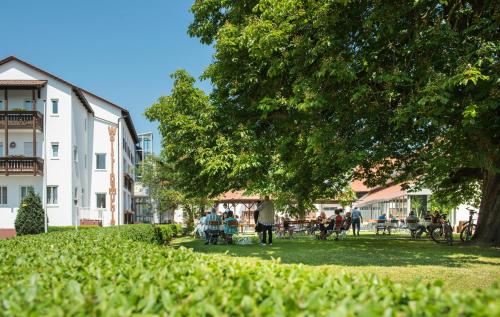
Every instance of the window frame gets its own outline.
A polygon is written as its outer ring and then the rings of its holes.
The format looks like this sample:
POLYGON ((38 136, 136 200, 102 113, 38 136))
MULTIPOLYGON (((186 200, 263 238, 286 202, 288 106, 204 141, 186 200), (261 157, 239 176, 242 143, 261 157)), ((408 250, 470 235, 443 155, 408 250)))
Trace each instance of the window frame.
POLYGON ((28 193, 27 191, 23 197, 23 189, 26 188, 31 188, 34 194, 35 190, 35 189, 33 185, 21 185, 20 188, 20 203, 28 193))
POLYGON ((52 206, 57 206, 59 202, 58 201, 58 185, 47 185, 46 191, 47 190, 46 204, 52 206), (54 199, 54 188, 56 193, 55 198, 55 202, 54 199), (49 202, 49 196, 51 199, 49 202), (49 194, 50 191, 50 195, 49 194))
POLYGON ((74 155, 73 160, 76 164, 77 163, 79 162, 78 155, 78 148, 75 144, 73 147, 73 157, 74 155))
POLYGON ((56 116, 60 115, 59 114, 59 99, 51 99, 51 115, 56 116), (54 104, 56 107, 56 112, 54 112, 54 104))
POLYGON ((107 207, 107 193, 103 192, 97 192, 95 193, 96 197, 96 208, 99 209, 106 209, 107 207), (99 205, 100 199, 99 201, 99 197, 101 194, 104 198, 104 207, 100 207, 99 205))
POLYGON ((6 185, 0 185, 0 206, 4 206, 8 205, 8 186, 6 185), (4 191, 5 193, 5 201, 3 200, 4 196, 4 191))
POLYGON ((60 155, 60 149, 59 142, 51 142, 51 159, 59 159, 60 155), (57 156, 54 156, 54 146, 57 146, 57 156))
POLYGON ((95 153, 96 160, 95 169, 97 171, 105 171, 107 170, 107 166, 106 161, 107 157, 106 153, 95 153), (103 168, 99 168, 99 161, 98 157, 100 156, 104 156, 104 166, 103 168))
POLYGON ((31 141, 25 142, 27 141, 23 142, 23 155, 25 155, 27 157, 32 157, 34 156, 33 149, 33 142, 31 141), (29 145, 28 150, 30 154, 28 155, 26 152, 26 147, 27 143, 29 145))

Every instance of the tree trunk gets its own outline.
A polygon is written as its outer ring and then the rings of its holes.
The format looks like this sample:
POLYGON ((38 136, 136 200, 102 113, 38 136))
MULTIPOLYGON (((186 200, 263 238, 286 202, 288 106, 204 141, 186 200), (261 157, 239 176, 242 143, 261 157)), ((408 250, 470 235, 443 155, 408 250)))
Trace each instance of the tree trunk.
POLYGON ((481 243, 500 245, 500 174, 490 171, 486 171, 483 179, 483 183, 481 203, 477 226, 477 230, 475 236, 476 240, 481 243))

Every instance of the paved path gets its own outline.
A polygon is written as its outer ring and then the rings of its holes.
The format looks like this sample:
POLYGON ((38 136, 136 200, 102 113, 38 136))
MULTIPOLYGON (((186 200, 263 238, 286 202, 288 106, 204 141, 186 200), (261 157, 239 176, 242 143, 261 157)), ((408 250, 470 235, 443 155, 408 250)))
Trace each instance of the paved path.
POLYGON ((14 237, 16 234, 15 229, 0 229, 0 239, 4 239, 14 237))

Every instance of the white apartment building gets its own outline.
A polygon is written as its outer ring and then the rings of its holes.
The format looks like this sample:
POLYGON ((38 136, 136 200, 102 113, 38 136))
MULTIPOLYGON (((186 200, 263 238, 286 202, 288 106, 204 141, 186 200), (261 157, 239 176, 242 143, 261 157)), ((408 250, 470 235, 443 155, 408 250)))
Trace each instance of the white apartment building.
POLYGON ((81 224, 100 224, 105 226, 130 222, 133 217, 132 197, 135 179, 134 173, 136 145, 139 141, 128 110, 15 57, 9 57, 0 61, 0 229, 12 229, 21 200, 30 189, 40 195, 48 216, 49 226, 67 226, 81 224))

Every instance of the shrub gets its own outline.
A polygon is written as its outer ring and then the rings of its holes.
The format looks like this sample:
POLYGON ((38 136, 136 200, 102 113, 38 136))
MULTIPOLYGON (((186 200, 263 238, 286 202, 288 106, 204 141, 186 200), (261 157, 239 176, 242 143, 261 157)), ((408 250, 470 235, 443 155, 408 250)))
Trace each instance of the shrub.
POLYGON ((16 235, 38 234, 44 232, 45 225, 44 218, 44 212, 42 204, 39 196, 32 191, 29 191, 28 193, 22 201, 16 217, 15 223, 16 235))
MULTIPOLYGON (((75 227, 76 226, 50 226, 49 225, 48 230, 49 233, 53 232, 72 231, 76 230, 75 227)), ((98 226, 78 226, 78 230, 86 230, 90 229, 101 228, 98 226)))
POLYGON ((500 290, 498 286, 482 290, 453 292, 443 290, 438 282, 432 285, 417 282, 407 285, 400 285, 371 276, 338 274, 325 269, 311 268, 298 265, 283 265, 279 261, 243 260, 222 255, 199 254, 183 248, 177 249, 158 245, 154 226, 133 225, 117 227, 79 231, 58 232, 46 235, 20 237, 0 242, 0 297, 1 315, 10 316, 244 316, 498 316, 500 312, 500 290))

